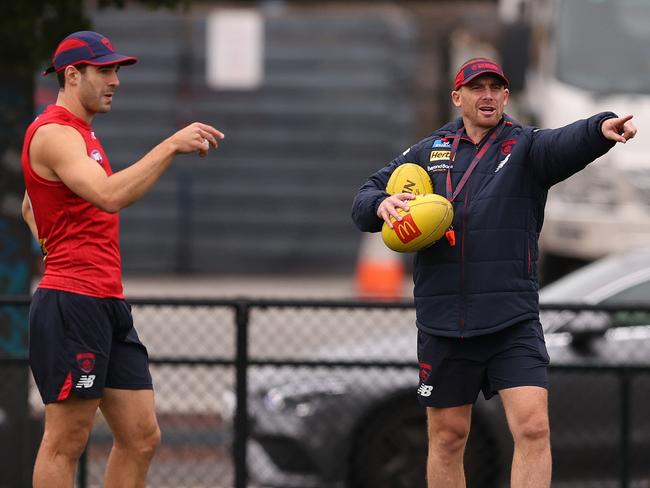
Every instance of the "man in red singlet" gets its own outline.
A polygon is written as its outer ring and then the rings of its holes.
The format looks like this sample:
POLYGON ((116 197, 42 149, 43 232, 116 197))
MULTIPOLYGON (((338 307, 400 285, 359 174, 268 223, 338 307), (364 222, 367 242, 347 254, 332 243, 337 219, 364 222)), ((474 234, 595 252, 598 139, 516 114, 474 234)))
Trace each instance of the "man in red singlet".
POLYGON ((90 124, 96 114, 110 111, 113 97, 119 84, 118 73, 120 66, 136 63, 136 58, 116 53, 109 39, 95 32, 81 30, 66 37, 58 46, 51 66, 44 74, 56 72, 60 88, 56 104, 50 106, 27 128, 22 155, 22 164, 26 189, 22 215, 41 245, 45 258, 45 273, 30 307, 30 365, 45 406, 45 431, 34 467, 33 484, 35 488, 73 488, 77 462, 86 445, 97 409, 101 409, 113 433, 114 441, 107 465, 104 486, 108 488, 144 487, 148 467, 160 439, 147 353, 134 328, 130 308, 123 295, 117 212, 141 198, 159 178, 177 154, 198 152, 199 156, 206 156, 211 146, 216 148, 223 134, 210 125, 194 122, 163 141, 138 161, 121 171, 113 173, 107 157, 90 124))

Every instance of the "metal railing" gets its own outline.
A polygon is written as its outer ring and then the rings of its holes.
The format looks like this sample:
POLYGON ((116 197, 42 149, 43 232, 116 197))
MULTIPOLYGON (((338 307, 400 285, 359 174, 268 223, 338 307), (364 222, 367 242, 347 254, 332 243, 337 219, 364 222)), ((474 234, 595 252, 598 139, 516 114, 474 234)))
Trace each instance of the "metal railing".
MULTIPOLYGON (((410 353, 395 352, 402 346, 396 341, 414 331, 414 311, 412 302, 368 302, 304 300, 190 299, 130 298, 139 335, 149 350, 151 367, 160 389, 156 394, 161 417, 170 425, 169 447, 175 454, 160 461, 160 467, 150 470, 151 486, 165 486, 156 476, 170 477, 164 462, 177 463, 178 453, 187 448, 187 458, 200 458, 216 444, 207 437, 223 436, 217 448, 230 455, 230 462, 223 461, 225 467, 209 480, 193 479, 191 483, 216 486, 214 479, 221 478, 219 486, 250 487, 249 470, 256 467, 248 457, 251 438, 251 411, 260 412, 259 399, 254 396, 260 385, 250 383, 251 377, 270 387, 279 377, 296 375, 303 371, 348 371, 355 379, 357 371, 383 371, 378 377, 390 384, 400 384, 404 372, 417 377, 414 348, 410 353), (214 431, 188 433, 191 422, 217 426, 214 431), (377 349, 373 351, 363 341, 369 337, 377 349), (387 336, 398 338, 381 345, 380 339, 387 336), (224 398, 234 396, 234 405, 228 405, 224 398), (188 385, 188 390, 180 390, 181 385, 188 385), (216 383, 208 384, 216 377, 220 377, 216 383)), ((650 445, 650 426, 639 425, 638 403, 644 398, 635 382, 650 379, 650 340, 632 339, 639 347, 639 358, 631 358, 628 349, 624 357, 600 360, 597 352, 580 352, 572 359, 551 364, 551 375, 583 374, 615 376, 616 432, 617 481, 621 487, 628 487, 635 476, 634 445, 650 445)), ((563 313, 556 335, 575 340, 577 348, 583 348, 597 337, 605 337, 605 328, 571 329, 572 317, 589 312, 610 319, 623 313, 632 316, 650 317, 650 309, 644 305, 620 307, 559 304, 542 307, 544 313, 563 313)), ((92 449, 110 441, 110 433, 100 424, 98 436, 92 436, 78 471, 78 487, 85 488, 100 483, 102 463, 92 449)), ((28 308, 29 297, 0 296, 0 311, 9 307, 28 308)), ((0 357, 0 372, 10 366, 27 366, 26 357, 5 357, 0 357)), ((38 411, 39 399, 33 395, 33 386, 27 411, 38 411)), ((190 476, 178 468, 178 476, 190 476)), ((180 480, 168 486, 183 486, 180 480)), ((602 450, 612 449, 610 444, 604 444, 602 450)), ((585 399, 590 406, 597 401, 585 399)))

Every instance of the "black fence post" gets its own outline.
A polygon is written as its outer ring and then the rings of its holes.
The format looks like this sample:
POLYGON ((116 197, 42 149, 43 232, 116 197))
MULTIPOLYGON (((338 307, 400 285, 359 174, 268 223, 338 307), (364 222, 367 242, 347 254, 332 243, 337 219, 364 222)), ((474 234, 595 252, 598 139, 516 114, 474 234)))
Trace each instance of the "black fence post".
POLYGON ((87 488, 87 460, 88 446, 82 454, 79 460, 77 474, 77 488, 87 488))
POLYGON ((236 406, 234 424, 234 433, 233 452, 235 476, 235 488, 246 488, 248 483, 247 460, 248 418, 247 395, 248 341, 248 329, 250 310, 250 303, 242 300, 236 304, 236 355, 235 359, 236 377, 236 406))
POLYGON ((630 456, 631 452, 630 445, 631 440, 630 433, 630 411, 631 403, 630 399, 631 391, 631 373, 624 368, 619 371, 619 377, 621 382, 620 425, 620 437, 621 435, 620 446, 621 470, 620 474, 621 488, 628 488, 630 481, 630 456))

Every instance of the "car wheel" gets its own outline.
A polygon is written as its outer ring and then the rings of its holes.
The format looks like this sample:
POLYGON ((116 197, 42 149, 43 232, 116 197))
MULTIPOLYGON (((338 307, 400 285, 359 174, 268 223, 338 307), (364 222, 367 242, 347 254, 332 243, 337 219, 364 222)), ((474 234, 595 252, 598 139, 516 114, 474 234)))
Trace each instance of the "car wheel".
POLYGON ((426 418, 425 411, 413 397, 394 400, 369 415, 359 431, 353 446, 349 488, 426 488, 425 478, 427 445, 426 418))
MULTIPOLYGON (((359 430, 353 446, 348 488, 426 488, 426 478, 427 434, 425 409, 412 397, 402 397, 385 405, 368 416, 364 425, 359 430)), ((499 478, 498 458, 495 446, 479 420, 474 418, 465 454, 465 465, 467 486, 487 488, 498 486, 499 478)))

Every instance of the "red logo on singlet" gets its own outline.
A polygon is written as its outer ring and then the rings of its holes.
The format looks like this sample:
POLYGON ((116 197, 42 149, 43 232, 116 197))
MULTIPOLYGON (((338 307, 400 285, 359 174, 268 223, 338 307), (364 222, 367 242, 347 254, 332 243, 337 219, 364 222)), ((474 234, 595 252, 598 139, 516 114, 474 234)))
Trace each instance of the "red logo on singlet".
POLYGON ((76 359, 80 369, 85 373, 90 373, 94 369, 96 357, 94 353, 80 353, 76 355, 76 359))
POLYGON ((103 160, 100 150, 95 149, 91 151, 90 157, 98 163, 101 164, 103 160))

